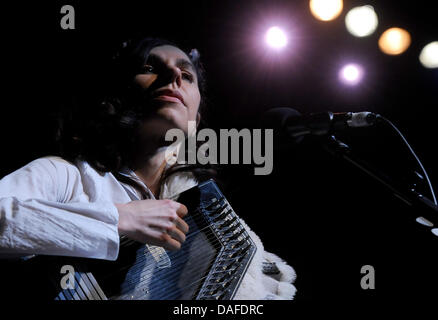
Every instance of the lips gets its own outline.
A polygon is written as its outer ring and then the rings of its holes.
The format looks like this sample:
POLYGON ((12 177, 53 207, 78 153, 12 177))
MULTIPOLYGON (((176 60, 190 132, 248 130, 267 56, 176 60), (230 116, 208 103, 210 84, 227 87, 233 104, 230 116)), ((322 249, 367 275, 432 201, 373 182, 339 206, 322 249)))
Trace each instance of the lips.
POLYGON ((163 100, 173 102, 178 102, 184 105, 185 105, 184 100, 181 94, 177 91, 172 90, 168 89, 163 89, 165 90, 159 90, 155 92, 152 94, 152 98, 155 99, 163 100))

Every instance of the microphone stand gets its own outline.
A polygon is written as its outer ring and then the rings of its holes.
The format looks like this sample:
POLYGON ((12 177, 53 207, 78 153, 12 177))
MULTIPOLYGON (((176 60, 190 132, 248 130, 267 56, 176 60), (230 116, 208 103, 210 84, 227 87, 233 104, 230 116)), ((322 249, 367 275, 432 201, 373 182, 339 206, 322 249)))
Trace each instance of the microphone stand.
POLYGON ((324 148, 330 153, 336 157, 339 157, 347 161, 367 174, 391 191, 395 196, 413 209, 410 211, 415 219, 420 216, 428 220, 427 223, 419 223, 429 230, 430 233, 438 238, 438 207, 429 199, 425 196, 421 194, 413 188, 407 187, 395 182, 395 181, 363 160, 356 157, 349 146, 336 138, 334 135, 328 136, 328 141, 324 144, 324 148))

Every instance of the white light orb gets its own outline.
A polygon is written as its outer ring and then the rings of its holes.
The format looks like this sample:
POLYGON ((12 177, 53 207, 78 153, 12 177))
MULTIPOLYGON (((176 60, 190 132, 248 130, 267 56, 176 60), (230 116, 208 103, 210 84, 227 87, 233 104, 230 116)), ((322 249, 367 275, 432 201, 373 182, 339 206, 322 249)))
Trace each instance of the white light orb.
POLYGON ((427 68, 438 68, 438 41, 434 41, 426 45, 422 50, 420 54, 419 59, 422 65, 427 68))
POLYGON ((351 63, 353 64, 348 64, 346 65, 340 70, 339 75, 341 82, 347 85, 355 85, 359 83, 362 79, 363 75, 363 71, 361 67, 359 65, 355 64, 351 63))
POLYGON ((266 31, 266 36, 265 38, 266 42, 270 47, 278 49, 281 48, 285 47, 287 44, 287 39, 286 35, 284 31, 278 27, 274 26, 274 27, 269 28, 267 32, 266 31))
POLYGON ((372 6, 366 5, 364 6, 356 7, 350 10, 347 14, 345 18, 345 22, 348 32, 357 37, 365 37, 371 35, 376 29, 378 25, 378 19, 377 15, 372 6))

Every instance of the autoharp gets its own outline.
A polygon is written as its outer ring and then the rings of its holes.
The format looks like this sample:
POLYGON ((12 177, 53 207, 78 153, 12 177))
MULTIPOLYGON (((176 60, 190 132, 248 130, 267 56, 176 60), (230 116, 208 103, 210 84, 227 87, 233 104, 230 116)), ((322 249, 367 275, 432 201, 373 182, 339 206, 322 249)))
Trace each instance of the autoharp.
POLYGON ((67 257, 37 256, 26 261, 21 261, 17 267, 21 275, 26 278, 20 288, 15 288, 14 292, 22 297, 62 300, 104 300, 108 299, 137 300, 209 299, 226 300, 233 298, 241 282, 256 251, 256 246, 229 203, 213 180, 208 180, 178 195, 178 201, 186 205, 189 213, 183 218, 189 226, 189 231, 186 235, 186 240, 178 251, 167 251, 160 247, 142 244, 127 238, 121 238, 119 255, 116 261, 67 257))

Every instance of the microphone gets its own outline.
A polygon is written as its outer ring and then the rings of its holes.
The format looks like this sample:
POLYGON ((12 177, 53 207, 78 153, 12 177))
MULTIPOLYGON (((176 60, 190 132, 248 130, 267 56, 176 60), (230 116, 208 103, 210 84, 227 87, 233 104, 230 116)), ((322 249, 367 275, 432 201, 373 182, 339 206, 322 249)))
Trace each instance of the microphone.
POLYGON ((273 128, 287 133, 288 136, 295 138, 307 135, 313 135, 318 136, 327 135, 344 130, 348 128, 368 127, 374 125, 379 115, 367 111, 361 112, 346 112, 338 113, 328 112, 314 113, 304 116, 294 109, 285 107, 273 108, 264 113, 262 120, 265 128, 273 128))

